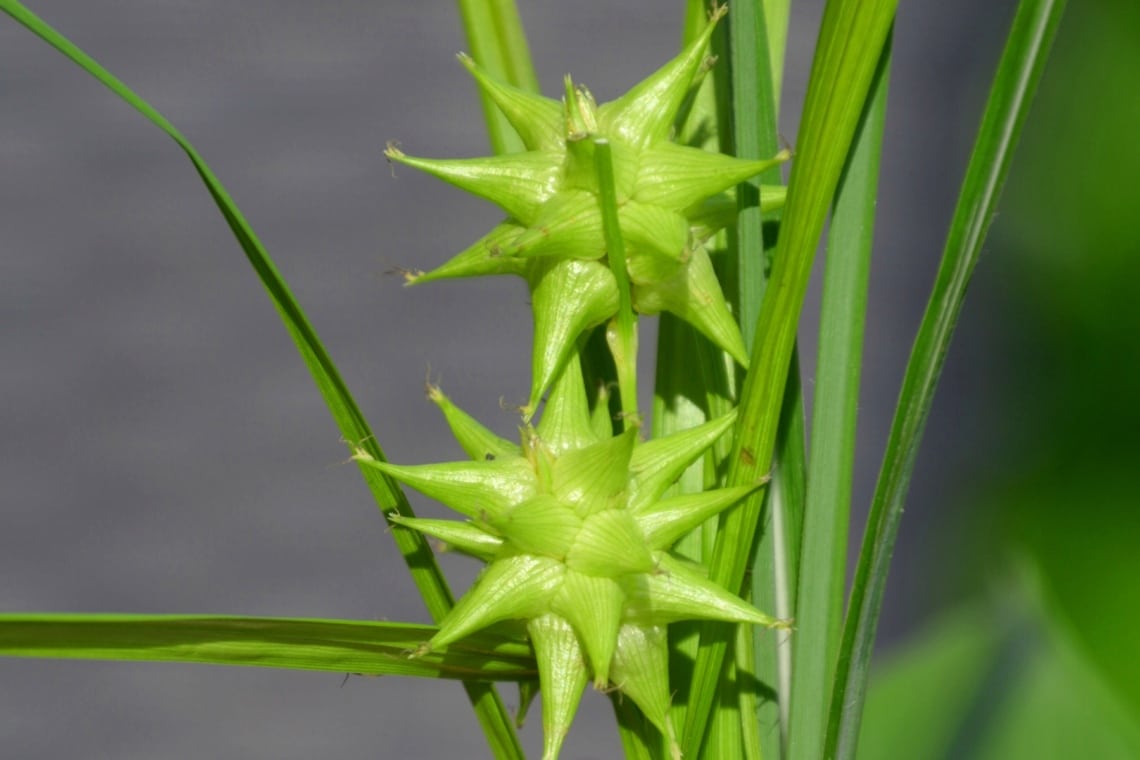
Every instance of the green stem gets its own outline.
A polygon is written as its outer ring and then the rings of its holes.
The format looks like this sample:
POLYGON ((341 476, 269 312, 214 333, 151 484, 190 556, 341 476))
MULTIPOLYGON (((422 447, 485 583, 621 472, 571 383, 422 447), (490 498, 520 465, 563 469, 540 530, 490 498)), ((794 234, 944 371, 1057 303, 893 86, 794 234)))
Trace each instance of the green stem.
POLYGON ((620 228, 612 160, 612 149, 607 139, 595 139, 595 162, 599 191, 599 199, 609 263, 617 284, 619 295, 619 309, 606 335, 613 352, 617 370, 623 422, 623 428, 638 421, 636 364, 637 350, 636 319, 633 312, 625 250, 620 228))

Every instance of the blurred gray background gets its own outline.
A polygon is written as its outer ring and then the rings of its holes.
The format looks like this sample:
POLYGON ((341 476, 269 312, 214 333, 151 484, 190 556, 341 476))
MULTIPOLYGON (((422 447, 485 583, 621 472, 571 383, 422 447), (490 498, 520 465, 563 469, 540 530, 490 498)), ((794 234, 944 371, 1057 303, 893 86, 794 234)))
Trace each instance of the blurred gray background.
MULTIPOLYGON (((0 610, 200 612, 427 621, 426 613, 311 381, 243 256, 180 149, 139 115, 7 17, 0 20, 0 610)), ((499 401, 521 402, 529 382, 530 329, 523 283, 507 279, 438 284, 406 292, 388 270, 441 263, 498 220, 496 209, 407 169, 391 172, 380 152, 390 138, 422 156, 472 156, 487 153, 478 100, 454 53, 466 47, 453 3, 136 0, 36 0, 29 5, 157 107, 193 141, 234 196, 289 280, 393 461, 416 463, 461 455, 421 390, 428 367, 459 404, 508 435, 516 423, 499 401)), ((456 684, 201 666, 32 661, 0 660, 0 755, 16 758, 140 758, 483 757, 486 745, 456 684)), ((902 3, 898 20, 868 329, 855 500, 860 516, 866 510, 907 352, 928 291, 1012 1, 958 3, 902 3)), ((999 439, 989 387, 1004 369, 988 338, 985 300, 972 300, 937 401, 913 487, 886 601, 884 640, 889 646, 951 595, 924 571, 947 555, 933 537, 950 531, 958 485, 974 477, 999 439)), ((610 100, 673 55, 680 40, 680 2, 520 2, 544 90, 555 94, 564 71, 610 100)), ((821 2, 794 2, 781 131, 793 143, 821 2)), ((614 758, 618 747, 607 701, 588 693, 564 757, 614 758)), ((806 389, 812 390, 814 295, 802 331, 806 389)), ((442 558, 459 588, 469 582, 475 567, 460 558, 442 558)), ((537 711, 524 733, 529 748, 540 746, 537 711)), ((652 320, 644 321, 643 345, 652 345, 652 320)), ((416 499, 428 516, 443 511, 416 499)))

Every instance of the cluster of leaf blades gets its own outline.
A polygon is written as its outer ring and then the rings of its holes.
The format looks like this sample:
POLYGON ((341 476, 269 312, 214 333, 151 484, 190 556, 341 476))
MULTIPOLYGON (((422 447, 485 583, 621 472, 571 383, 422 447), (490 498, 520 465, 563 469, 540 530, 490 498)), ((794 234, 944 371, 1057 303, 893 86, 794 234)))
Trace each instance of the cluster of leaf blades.
MULTIPOLYGON (((772 469, 771 488, 723 517, 718 527, 690 540, 686 549, 711 561, 712 577, 731 591, 750 593, 757 605, 798 622, 790 643, 760 631, 755 643, 729 625, 709 624, 678 632, 677 646, 693 653, 677 710, 687 757, 851 757, 855 751, 871 650, 894 540, 919 441, 954 325, 1020 130, 1064 6, 1064 0, 1021 0, 996 74, 932 295, 909 361, 850 599, 844 606, 843 591, 858 379, 878 165, 889 68, 889 41, 897 0, 831 0, 824 12, 785 207, 779 219, 763 219, 758 209, 742 212, 721 271, 752 353, 751 370, 741 378, 684 324, 662 317, 654 424, 655 434, 689 426, 738 403, 740 412, 731 450, 721 450, 686 481, 695 491, 722 476, 728 486, 752 482, 772 469), (810 454, 805 454, 802 407, 795 356, 796 330, 815 250, 830 212, 825 289, 810 454), (778 697, 761 701, 757 682, 778 697), (694 352, 703 376, 691 377, 694 352)), ((490 682, 532 680, 533 662, 525 642, 488 635, 414 661, 398 655, 431 635, 431 627, 359 622, 212 617, 0 614, 0 655, 191 661, 462 679, 496 758, 523 757, 511 720, 490 682)), ((721 62, 688 119, 707 118, 720 148, 746 158, 772 155, 777 147, 776 122, 789 4, 786 0, 738 3, 715 42, 721 62)), ((185 151, 257 273, 346 439, 382 462, 384 455, 320 341, 260 242, 209 167, 173 125, 93 60, 15 0, 0 0, 0 9, 77 63, 169 135, 185 151)), ((463 0, 459 3, 472 51, 488 71, 524 89, 538 89, 514 0, 463 0)), ((420 534, 394 526, 391 532, 434 619, 446 616, 454 598, 420 534)), ((629 757, 660 757, 660 741, 627 703, 616 705, 623 744, 629 757)), ((373 468, 361 471, 383 513, 413 517, 401 490, 373 468)), ((488 128, 495 152, 516 151, 521 143, 499 113, 487 105, 488 128)), ((686 5, 686 36, 696 35, 707 17, 705 3, 691 0, 686 5)))

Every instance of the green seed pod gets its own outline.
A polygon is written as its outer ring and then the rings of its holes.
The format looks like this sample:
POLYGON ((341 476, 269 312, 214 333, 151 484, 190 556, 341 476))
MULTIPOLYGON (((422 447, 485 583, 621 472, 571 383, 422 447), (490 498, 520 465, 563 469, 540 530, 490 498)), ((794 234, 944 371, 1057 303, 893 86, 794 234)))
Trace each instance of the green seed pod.
MULTIPOLYGON (((786 151, 768 161, 749 161, 671 143, 672 126, 696 77, 701 76, 709 36, 725 10, 716 10, 709 25, 680 55, 618 99, 598 106, 587 90, 566 78, 563 103, 529 93, 493 79, 466 56, 459 56, 481 90, 497 104, 522 139, 527 152, 479 159, 435 160, 411 157, 389 144, 386 157, 431 174, 498 205, 509 218, 469 248, 433 271, 409 274, 409 283, 447 278, 508 274, 524 277, 531 291, 535 325, 532 386, 527 411, 532 411, 562 369, 581 333, 615 316, 619 302, 618 286, 607 262, 594 159, 594 141, 604 138, 610 143, 620 226, 626 249, 633 307, 644 315, 668 310, 693 326, 745 367, 749 355, 702 245, 714 232, 733 221, 737 203, 726 191, 788 157, 786 151)), ((762 207, 775 208, 783 202, 782 188, 764 188, 760 192, 762 207)))
POLYGON ((602 689, 615 688, 633 700, 668 740, 675 756, 679 750, 668 714, 670 698, 664 625, 682 619, 711 619, 773 626, 782 625, 708 579, 701 568, 676 560, 667 552, 677 538, 755 491, 763 484, 662 498, 683 471, 731 427, 735 414, 650 442, 640 442, 636 425, 616 437, 600 431, 588 406, 578 355, 572 353, 554 384, 538 426, 524 425, 520 447, 502 440, 459 410, 435 387, 428 390, 472 461, 405 467, 376 461, 361 449, 355 458, 461 512, 469 521, 393 518, 394 522, 434 537, 487 562, 485 569, 422 650, 445 646, 490 625, 509 620, 524 621, 536 651, 542 689, 546 760, 556 758, 587 681, 602 689))

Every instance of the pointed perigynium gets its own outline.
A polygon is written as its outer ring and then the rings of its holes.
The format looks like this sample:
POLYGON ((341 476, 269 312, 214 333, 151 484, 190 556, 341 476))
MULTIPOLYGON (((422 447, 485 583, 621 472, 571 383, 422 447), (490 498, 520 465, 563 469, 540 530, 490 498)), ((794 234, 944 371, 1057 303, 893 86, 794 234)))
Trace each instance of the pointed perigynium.
MULTIPOLYGON (((607 262, 593 159, 594 139, 605 138, 611 143, 621 231, 624 239, 634 308, 645 315, 667 310, 688 322, 746 367, 749 355, 714 274, 704 242, 733 217, 724 213, 726 191, 787 157, 786 151, 768 161, 748 161, 671 143, 673 122, 704 61, 709 36, 725 9, 720 8, 702 34, 676 58, 617 100, 597 106, 586 88, 575 87, 567 76, 563 102, 528 93, 493 79, 466 56, 459 56, 480 87, 500 108, 523 140, 526 152, 479 159, 435 160, 410 157, 391 144, 385 152, 389 159, 423 170, 497 204, 509 217, 481 239, 437 269, 408 275, 409 282, 507 273, 523 277, 530 287, 535 325, 532 386, 527 411, 532 411, 558 374, 582 332, 611 318, 618 311, 618 290, 607 262)), ((782 203, 782 187, 761 189, 761 204, 773 208, 782 203)))
POLYGON ((445 646, 490 625, 507 620, 525 620, 538 660, 543 700, 545 759, 556 758, 588 679, 598 688, 617 688, 637 705, 679 752, 668 714, 670 698, 664 625, 682 619, 710 619, 772 626, 781 624, 709 580, 700 568, 673 558, 667 550, 682 535, 756 490, 763 484, 662 498, 683 471, 733 425, 733 414, 654 441, 640 442, 635 427, 618 436, 599 435, 588 406, 578 358, 574 353, 553 386, 538 426, 523 426, 521 446, 500 438, 453 405, 436 387, 428 389, 471 461, 419 466, 400 466, 376 461, 361 449, 355 458, 464 514, 466 521, 393 518, 399 524, 422 532, 489 563, 470 590, 456 605, 424 650, 445 646))

